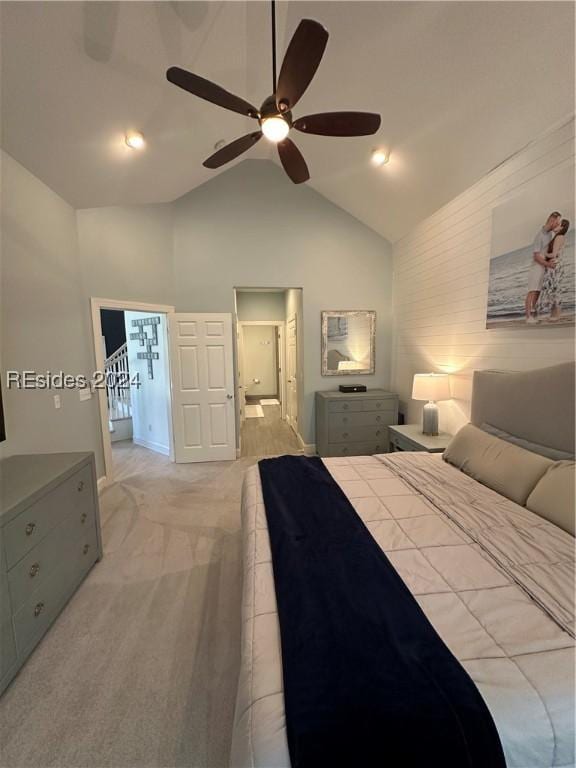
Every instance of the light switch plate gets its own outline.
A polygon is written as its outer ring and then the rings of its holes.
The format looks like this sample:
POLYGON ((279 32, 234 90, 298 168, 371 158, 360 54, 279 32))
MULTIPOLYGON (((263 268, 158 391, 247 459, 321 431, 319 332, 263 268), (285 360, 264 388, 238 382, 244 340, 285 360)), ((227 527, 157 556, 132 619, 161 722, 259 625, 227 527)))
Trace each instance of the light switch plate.
POLYGON ((61 407, 61 399, 60 395, 54 395, 53 397, 54 405, 55 409, 60 409, 61 407))

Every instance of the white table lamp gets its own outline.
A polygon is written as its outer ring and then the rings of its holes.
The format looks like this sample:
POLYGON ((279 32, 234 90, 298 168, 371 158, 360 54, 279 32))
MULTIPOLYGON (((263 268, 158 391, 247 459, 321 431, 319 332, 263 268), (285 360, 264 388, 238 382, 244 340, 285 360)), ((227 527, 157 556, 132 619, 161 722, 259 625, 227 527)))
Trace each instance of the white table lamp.
POLYGON ((443 400, 447 400, 451 398, 448 374, 439 374, 432 373, 428 374, 415 374, 413 381, 412 399, 417 400, 429 401, 424 405, 423 412, 423 434, 436 436, 438 433, 438 408, 435 401, 443 400))

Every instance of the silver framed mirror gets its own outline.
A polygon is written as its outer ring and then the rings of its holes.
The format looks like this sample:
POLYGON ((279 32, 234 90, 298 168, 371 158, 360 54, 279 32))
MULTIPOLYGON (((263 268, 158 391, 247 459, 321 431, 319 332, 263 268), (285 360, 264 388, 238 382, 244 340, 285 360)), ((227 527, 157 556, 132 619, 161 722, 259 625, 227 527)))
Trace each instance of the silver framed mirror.
POLYGON ((361 375, 375 374, 375 337, 376 311, 343 310, 345 311, 321 311, 322 332, 322 376, 361 375))

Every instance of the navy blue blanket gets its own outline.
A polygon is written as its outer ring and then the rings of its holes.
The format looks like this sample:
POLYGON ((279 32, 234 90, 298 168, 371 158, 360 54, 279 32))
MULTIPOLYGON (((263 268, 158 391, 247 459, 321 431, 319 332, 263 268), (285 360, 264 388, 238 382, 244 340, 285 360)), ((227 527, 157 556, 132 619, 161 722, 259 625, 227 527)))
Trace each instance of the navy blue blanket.
POLYGON ((505 760, 493 719, 472 680, 440 639, 415 600, 320 459, 288 456, 260 461, 259 465, 271 544, 281 637, 287 736, 292 768, 498 768, 505 768, 505 760))

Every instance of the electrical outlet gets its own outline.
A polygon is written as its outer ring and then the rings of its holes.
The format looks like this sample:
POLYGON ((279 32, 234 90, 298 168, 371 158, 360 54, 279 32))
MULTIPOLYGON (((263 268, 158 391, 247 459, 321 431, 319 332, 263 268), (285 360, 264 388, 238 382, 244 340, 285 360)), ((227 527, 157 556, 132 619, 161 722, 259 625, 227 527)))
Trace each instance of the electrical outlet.
POLYGON ((55 409, 60 409, 61 407, 61 399, 60 395, 54 395, 53 397, 54 405, 55 409))

